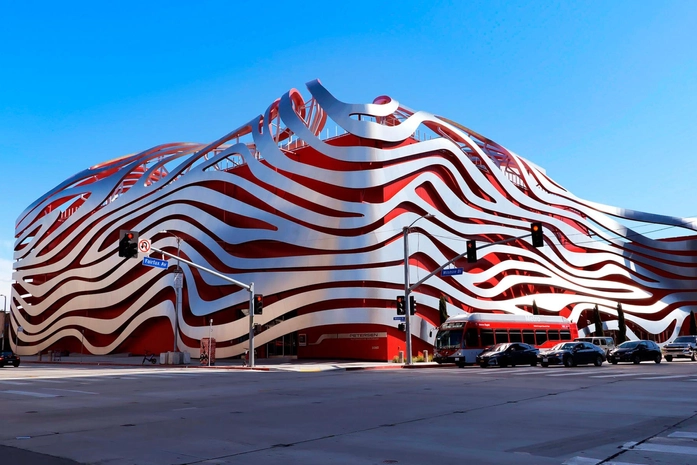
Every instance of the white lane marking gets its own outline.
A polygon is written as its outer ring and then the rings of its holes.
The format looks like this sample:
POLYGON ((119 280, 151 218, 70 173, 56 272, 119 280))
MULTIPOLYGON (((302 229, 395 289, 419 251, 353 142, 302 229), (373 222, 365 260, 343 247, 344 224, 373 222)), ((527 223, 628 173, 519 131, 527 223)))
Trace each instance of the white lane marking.
POLYGON ((588 457, 583 457, 577 456, 563 462, 562 465, 596 465, 602 460, 588 457))
POLYGON ((598 375, 590 376, 590 378, 604 378, 621 377, 638 376, 645 375, 649 375, 653 373, 626 373, 624 374, 616 374, 602 375, 598 375))
POLYGON ((187 408, 182 408, 172 409, 172 411, 180 411, 189 410, 198 409, 198 407, 185 407, 187 408))
POLYGON ((53 388, 44 388, 47 389, 54 390, 64 392, 78 393, 83 394, 97 395, 99 394, 95 392, 76 390, 65 389, 53 388))
POLYGON ((65 381, 63 381, 51 379, 33 379, 33 381, 38 382, 44 383, 48 383, 63 384, 67 382, 65 381))
POLYGON ((26 382, 13 381, 9 381, 3 380, 4 381, 0 381, 0 384, 20 385, 26 385, 31 384, 26 382))
POLYGON ((553 374, 549 374, 544 376, 551 377, 555 377, 572 376, 576 376, 585 375, 589 374, 586 372, 577 371, 573 372, 567 373, 553 374))
POLYGON ((697 456, 697 447, 678 446, 672 445, 659 444, 649 443, 643 443, 635 446, 629 449, 635 451, 640 450, 642 451, 667 453, 689 455, 693 455, 697 456))
POLYGON ((23 395, 27 396, 43 398, 49 398, 60 397, 57 395, 50 394, 24 391, 6 390, 4 391, 0 391, 9 394, 23 395))
POLYGON ((697 439, 697 432, 688 432, 679 431, 671 433, 667 436, 670 438, 682 438, 697 439))
POLYGON ((672 379, 683 378, 692 377, 696 375, 673 375, 671 376, 662 376, 644 377, 638 378, 636 379, 644 380, 665 379, 672 379))

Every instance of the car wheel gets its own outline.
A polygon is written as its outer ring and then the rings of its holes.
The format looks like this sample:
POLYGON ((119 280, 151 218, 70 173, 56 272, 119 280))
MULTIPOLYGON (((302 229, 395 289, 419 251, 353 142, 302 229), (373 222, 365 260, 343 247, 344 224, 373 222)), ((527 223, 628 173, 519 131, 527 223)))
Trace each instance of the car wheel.
POLYGON ((478 365, 482 368, 486 368, 487 366, 488 365, 484 362, 482 362, 478 365))
POLYGON ((693 351, 691 355, 691 360, 693 361, 697 361, 697 354, 693 351))
POLYGON ((501 361, 500 360, 499 365, 501 368, 505 368, 507 367, 507 363, 505 361, 501 361))
POLYGON ((20 362, 18 361, 14 362, 13 361, 13 365, 14 367, 18 367, 20 364, 20 362))
POLYGON ((573 358, 574 357, 569 356, 564 359, 564 366, 569 367, 571 367, 575 366, 575 362, 573 358))
POLYGON ((640 355, 636 354, 633 358, 633 363, 636 364, 640 364, 641 360, 641 359, 640 355))
POLYGON ((594 365, 598 367, 602 366, 603 360, 601 356, 597 356, 594 362, 594 365))
POLYGON ((672 362, 673 358, 673 356, 671 355, 667 355, 666 354, 665 359, 668 362, 672 362))
POLYGON ((545 367, 549 367, 549 363, 545 362, 541 362, 541 366, 547 368, 545 367))
POLYGON ((530 366, 532 367, 536 367, 537 365, 537 361, 535 360, 533 361, 531 361, 530 366))
POLYGON ((456 363, 456 366, 459 368, 464 368, 465 366, 465 364, 461 362, 457 362, 459 363, 456 363))
POLYGON ((613 365, 617 365, 618 362, 616 361, 618 360, 612 359, 611 358, 611 362, 613 365))
POLYGON ((662 359, 662 357, 659 353, 655 358, 654 361, 656 364, 660 364, 662 359))

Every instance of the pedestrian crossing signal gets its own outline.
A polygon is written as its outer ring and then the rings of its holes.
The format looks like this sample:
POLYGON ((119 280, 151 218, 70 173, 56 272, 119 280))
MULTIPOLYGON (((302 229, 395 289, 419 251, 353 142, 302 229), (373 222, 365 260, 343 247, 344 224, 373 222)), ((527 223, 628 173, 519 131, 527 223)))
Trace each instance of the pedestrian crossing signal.
POLYGON ((404 301, 404 296, 399 295, 401 296, 397 296, 396 300, 397 310, 397 315, 406 315, 404 301))

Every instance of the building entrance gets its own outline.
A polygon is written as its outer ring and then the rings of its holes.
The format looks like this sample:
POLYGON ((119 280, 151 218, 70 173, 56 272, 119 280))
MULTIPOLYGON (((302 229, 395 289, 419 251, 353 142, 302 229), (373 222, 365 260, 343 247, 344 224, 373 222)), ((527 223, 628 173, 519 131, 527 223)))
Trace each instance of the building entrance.
POLYGON ((297 356, 297 332, 294 332, 280 337, 266 344, 267 356, 270 357, 297 356))

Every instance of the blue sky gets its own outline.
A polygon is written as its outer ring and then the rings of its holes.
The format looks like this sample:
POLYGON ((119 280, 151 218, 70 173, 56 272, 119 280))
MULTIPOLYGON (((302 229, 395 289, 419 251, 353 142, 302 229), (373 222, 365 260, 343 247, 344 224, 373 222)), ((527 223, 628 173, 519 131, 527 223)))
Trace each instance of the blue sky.
POLYGON ((0 2, 0 240, 0 294, 9 294, 15 219, 29 204, 66 178, 96 163, 173 141, 210 142, 263 112, 272 101, 293 86, 308 96, 303 83, 318 77, 338 99, 363 104, 384 93, 412 108, 445 116, 483 134, 546 169, 550 176, 577 196, 610 205, 684 217, 697 217, 697 36, 697 1, 530 2, 496 1, 373 2, 252 2, 212 1, 188 2, 0 2))

